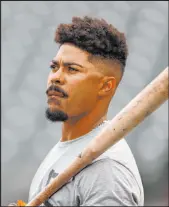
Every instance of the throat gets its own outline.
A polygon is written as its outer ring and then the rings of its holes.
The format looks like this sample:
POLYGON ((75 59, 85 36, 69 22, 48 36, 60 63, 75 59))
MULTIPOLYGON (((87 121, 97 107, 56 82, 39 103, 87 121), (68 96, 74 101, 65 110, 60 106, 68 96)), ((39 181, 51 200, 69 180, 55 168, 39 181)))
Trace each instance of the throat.
POLYGON ((72 124, 71 125, 65 122, 62 126, 62 136, 61 141, 63 142, 73 140, 82 136, 97 128, 103 124, 107 119, 105 115, 104 117, 102 117, 98 120, 97 121, 81 120, 76 123, 72 124))

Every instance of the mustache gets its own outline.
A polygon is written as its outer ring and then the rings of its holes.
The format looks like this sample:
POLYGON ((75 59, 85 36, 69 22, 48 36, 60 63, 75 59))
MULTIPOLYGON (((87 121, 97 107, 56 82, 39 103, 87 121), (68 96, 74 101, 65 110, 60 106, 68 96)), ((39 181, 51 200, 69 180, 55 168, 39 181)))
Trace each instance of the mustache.
POLYGON ((66 99, 68 96, 68 94, 60 88, 58 86, 52 85, 46 90, 46 92, 47 96, 50 91, 55 91, 60 93, 63 94, 63 95, 66 99))

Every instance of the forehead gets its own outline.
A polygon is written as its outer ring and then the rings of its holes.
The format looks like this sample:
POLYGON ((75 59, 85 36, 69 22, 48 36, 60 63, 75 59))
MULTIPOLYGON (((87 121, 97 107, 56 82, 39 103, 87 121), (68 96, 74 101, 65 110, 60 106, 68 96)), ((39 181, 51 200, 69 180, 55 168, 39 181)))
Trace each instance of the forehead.
POLYGON ((90 63, 88 59, 89 55, 89 53, 85 51, 84 51, 77 47, 69 43, 66 43, 62 45, 61 46, 58 51, 55 57, 54 56, 54 60, 66 62, 73 62, 77 63, 82 64, 82 63, 87 64, 89 65, 90 63))

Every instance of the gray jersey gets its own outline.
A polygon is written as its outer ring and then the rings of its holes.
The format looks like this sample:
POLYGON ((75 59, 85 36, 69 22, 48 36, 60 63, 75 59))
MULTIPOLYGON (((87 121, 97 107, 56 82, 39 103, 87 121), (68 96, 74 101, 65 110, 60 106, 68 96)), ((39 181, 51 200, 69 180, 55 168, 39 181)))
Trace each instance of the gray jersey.
MULTIPOLYGON (((126 141, 123 138, 95 160, 94 160, 92 164, 83 169, 58 191, 51 196, 43 205, 50 206, 125 206, 144 206, 144 195, 142 183, 138 169, 132 153, 126 141)), ((62 171, 70 165, 70 164, 78 155, 100 131, 108 122, 105 123, 83 136, 71 141, 62 142, 60 141, 56 144, 43 161, 33 179, 30 190, 29 197, 29 201, 31 200, 62 171)))

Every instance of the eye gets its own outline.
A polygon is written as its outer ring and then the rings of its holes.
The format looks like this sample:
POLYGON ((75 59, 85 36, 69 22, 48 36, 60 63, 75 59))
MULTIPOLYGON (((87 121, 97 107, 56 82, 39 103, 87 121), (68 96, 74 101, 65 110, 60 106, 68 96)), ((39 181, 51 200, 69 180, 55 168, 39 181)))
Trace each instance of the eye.
POLYGON ((68 70, 72 72, 77 71, 78 71, 78 70, 72 67, 68 67, 68 70))
POLYGON ((57 66, 53 64, 54 65, 50 65, 50 68, 52 72, 55 72, 59 69, 58 68, 57 66))

